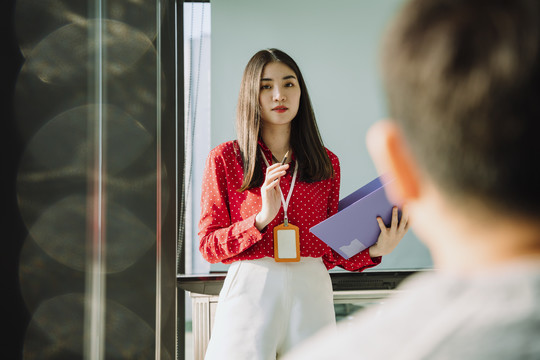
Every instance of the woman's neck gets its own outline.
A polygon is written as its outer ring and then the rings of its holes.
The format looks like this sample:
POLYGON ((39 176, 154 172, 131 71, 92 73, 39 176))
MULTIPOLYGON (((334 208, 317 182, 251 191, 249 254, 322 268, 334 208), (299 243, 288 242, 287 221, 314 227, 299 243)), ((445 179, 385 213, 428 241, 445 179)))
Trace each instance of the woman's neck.
MULTIPOLYGON (((290 149, 290 127, 279 126, 281 127, 268 127, 264 128, 261 135, 263 140, 266 145, 270 150, 276 159, 281 160, 290 149)), ((290 153, 289 158, 290 160, 290 153)))

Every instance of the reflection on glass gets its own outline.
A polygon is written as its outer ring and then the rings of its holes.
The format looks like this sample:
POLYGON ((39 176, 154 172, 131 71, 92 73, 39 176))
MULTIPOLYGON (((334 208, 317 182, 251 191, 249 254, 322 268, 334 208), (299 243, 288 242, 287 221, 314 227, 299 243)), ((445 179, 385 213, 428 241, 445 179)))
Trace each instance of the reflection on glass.
POLYGON ((159 31, 164 10, 160 1, 106 0, 73 1, 65 0, 18 0, 16 4, 16 26, 19 44, 25 60, 16 84, 15 105, 18 129, 25 145, 17 177, 17 191, 20 212, 29 233, 20 256, 20 280, 23 297, 31 317, 24 344, 24 358, 87 358, 98 359, 153 358, 156 353, 163 359, 173 358, 174 347, 158 347, 160 319, 174 313, 174 302, 161 300, 156 292, 159 269, 161 210, 157 204, 167 208, 169 190, 166 170, 158 159, 159 147, 160 113, 165 106, 175 107, 162 101, 166 89, 157 89, 164 76, 160 71, 159 31))

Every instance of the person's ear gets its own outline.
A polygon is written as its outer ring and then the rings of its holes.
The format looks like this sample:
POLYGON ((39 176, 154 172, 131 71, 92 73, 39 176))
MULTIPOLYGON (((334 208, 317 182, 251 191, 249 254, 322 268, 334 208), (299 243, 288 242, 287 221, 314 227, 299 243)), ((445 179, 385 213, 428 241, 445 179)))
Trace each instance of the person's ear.
POLYGON ((385 120, 377 122, 369 129, 366 139, 368 149, 379 174, 387 175, 395 180, 385 187, 389 199, 396 204, 399 205, 413 201, 419 197, 420 193, 420 175, 418 167, 406 143, 400 128, 392 121, 385 120))

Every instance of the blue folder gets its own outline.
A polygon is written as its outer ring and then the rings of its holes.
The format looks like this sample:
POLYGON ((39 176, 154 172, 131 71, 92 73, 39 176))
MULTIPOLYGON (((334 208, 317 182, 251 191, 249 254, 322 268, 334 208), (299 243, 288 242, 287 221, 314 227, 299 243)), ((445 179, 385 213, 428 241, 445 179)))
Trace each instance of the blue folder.
POLYGON ((338 213, 332 216, 311 228, 310 231, 334 250, 342 256, 347 259, 353 256, 374 244, 377 240, 380 233, 380 228, 377 221, 377 217, 380 216, 386 225, 390 226, 393 205, 389 202, 383 187, 394 180, 386 177, 378 177, 339 201, 338 213))

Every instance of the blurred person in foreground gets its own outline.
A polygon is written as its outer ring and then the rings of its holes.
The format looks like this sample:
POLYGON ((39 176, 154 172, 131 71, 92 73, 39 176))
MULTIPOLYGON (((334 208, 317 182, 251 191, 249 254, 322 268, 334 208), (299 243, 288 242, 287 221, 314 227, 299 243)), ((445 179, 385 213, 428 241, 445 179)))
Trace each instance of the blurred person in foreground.
POLYGON ((377 123, 368 131, 367 145, 380 173, 388 172, 397 179, 386 191, 395 202, 408 204, 412 228, 431 251, 435 270, 409 277, 399 288, 401 292, 378 307, 359 313, 353 321, 340 323, 337 330, 323 331, 297 348, 285 359, 475 359, 540 359, 540 0, 411 0, 404 5, 386 35, 382 55, 382 69, 392 120, 377 123))

